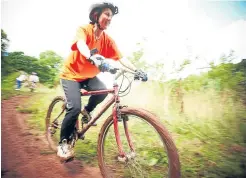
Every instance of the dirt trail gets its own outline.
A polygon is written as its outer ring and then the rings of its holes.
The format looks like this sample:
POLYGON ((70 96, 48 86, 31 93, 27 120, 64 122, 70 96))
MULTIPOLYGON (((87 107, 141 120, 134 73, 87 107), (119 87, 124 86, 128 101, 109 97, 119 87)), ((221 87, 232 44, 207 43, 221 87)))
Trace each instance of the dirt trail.
POLYGON ((75 159, 74 161, 67 163, 61 163, 55 154, 46 154, 49 150, 48 145, 46 141, 44 136, 37 135, 32 132, 34 131, 27 127, 25 121, 29 116, 29 115, 16 112, 16 108, 21 102, 25 102, 28 98, 24 96, 17 96, 10 99, 2 101, 1 112, 2 112, 1 123, 1 129, 2 127, 1 136, 1 156, 1 171, 2 177, 7 178, 12 178, 16 177, 21 178, 54 178, 52 177, 61 178, 72 178, 70 177, 76 178, 80 177, 89 178, 101 178, 100 170, 97 168, 82 166, 81 162, 75 159))

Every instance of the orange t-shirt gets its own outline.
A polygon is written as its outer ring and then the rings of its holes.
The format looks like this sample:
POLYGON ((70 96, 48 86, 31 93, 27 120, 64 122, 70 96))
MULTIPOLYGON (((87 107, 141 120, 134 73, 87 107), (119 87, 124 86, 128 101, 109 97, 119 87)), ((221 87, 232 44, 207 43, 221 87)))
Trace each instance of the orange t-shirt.
POLYGON ((91 24, 81 27, 78 28, 75 40, 72 44, 71 49, 72 50, 70 54, 64 63, 63 69, 61 73, 60 78, 69 80, 78 81, 82 81, 86 79, 95 77, 98 73, 100 73, 99 69, 94 65, 89 62, 83 55, 81 55, 77 47, 77 41, 81 39, 86 41, 86 43, 90 50, 97 48, 98 54, 99 54, 105 57, 106 58, 114 59, 115 60, 119 60, 122 56, 112 38, 109 37, 104 31, 100 38, 101 39, 96 40, 93 29, 93 26, 94 25, 91 24), (86 39, 83 39, 85 35, 86 39))

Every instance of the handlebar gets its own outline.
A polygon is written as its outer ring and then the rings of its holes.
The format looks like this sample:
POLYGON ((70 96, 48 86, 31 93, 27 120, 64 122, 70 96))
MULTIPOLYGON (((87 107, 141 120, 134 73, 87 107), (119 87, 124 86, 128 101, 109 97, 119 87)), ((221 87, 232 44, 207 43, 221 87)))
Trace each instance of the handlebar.
POLYGON ((140 70, 133 71, 129 69, 121 67, 122 68, 117 68, 113 66, 106 62, 104 57, 99 55, 97 56, 95 56, 97 52, 97 50, 96 49, 91 51, 91 56, 88 60, 93 64, 97 66, 101 72, 108 72, 112 74, 116 74, 114 78, 114 85, 117 84, 117 79, 121 76, 123 76, 119 89, 119 97, 125 96, 129 93, 131 89, 131 85, 134 79, 135 80, 148 81, 147 74, 140 70), (123 90, 121 90, 122 84, 125 78, 127 79, 129 83, 127 87, 123 90), (133 78, 133 80, 131 82, 129 79, 125 74, 125 73, 129 73, 134 75, 133 78), (91 59, 92 55, 95 58, 91 59), (122 94, 125 93, 127 94, 122 94), (121 96, 120 95, 121 93, 121 96))
POLYGON ((128 73, 134 74, 134 80, 148 81, 147 80, 147 74, 146 74, 142 71, 141 70, 133 71, 129 69, 123 68, 116 68, 112 66, 106 62, 105 63, 105 58, 102 56, 98 55, 94 60, 90 59, 91 58, 88 59, 90 62, 98 67, 100 71, 104 72, 108 72, 112 74, 116 74, 120 69, 120 72, 115 76, 115 80, 116 80, 122 75, 127 72, 128 73))
POLYGON ((119 89, 119 96, 121 97, 125 96, 130 92, 131 88, 131 87, 133 80, 136 80, 147 81, 147 75, 140 70, 141 71, 133 71, 129 69, 125 68, 114 68, 118 71, 120 71, 115 75, 114 80, 114 85, 117 85, 117 79, 121 76, 123 76, 122 79, 119 89), (126 78, 128 81, 128 85, 126 85, 125 89, 121 90, 121 89, 123 82, 126 78), (133 78, 134 79, 130 80, 127 75, 124 74, 127 73, 133 74, 133 78))
POLYGON ((128 73, 130 73, 134 75, 134 80, 148 81, 147 80, 147 75, 143 72, 141 70, 139 71, 133 71, 128 69, 122 68, 123 69, 115 68, 115 70, 120 70, 120 72, 115 76, 115 80, 116 80, 122 75, 127 72, 128 73))

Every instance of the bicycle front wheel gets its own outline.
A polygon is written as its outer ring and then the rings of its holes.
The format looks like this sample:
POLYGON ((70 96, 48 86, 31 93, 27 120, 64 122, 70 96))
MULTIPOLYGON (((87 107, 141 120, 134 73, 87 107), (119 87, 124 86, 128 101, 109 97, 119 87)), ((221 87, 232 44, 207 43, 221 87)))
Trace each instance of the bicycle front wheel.
POLYGON ((55 97, 49 106, 47 113, 46 120, 45 119, 46 125, 46 137, 48 141, 49 145, 50 148, 54 151, 56 151, 60 137, 60 133, 61 125, 65 115, 65 101, 64 97, 60 96, 56 96, 58 97, 55 97))
POLYGON ((98 156, 99 166, 103 177, 108 178, 113 177, 117 178, 122 177, 139 177, 158 178, 163 177, 180 178, 180 165, 178 153, 170 135, 166 129, 156 117, 156 116, 142 109, 125 108, 121 110, 121 114, 123 121, 118 123, 120 136, 124 152, 127 154, 131 153, 133 156, 125 161, 119 160, 119 153, 114 132, 113 119, 112 115, 107 119, 101 129, 98 140, 98 156), (125 132, 127 129, 134 147, 134 152, 130 149, 125 132))

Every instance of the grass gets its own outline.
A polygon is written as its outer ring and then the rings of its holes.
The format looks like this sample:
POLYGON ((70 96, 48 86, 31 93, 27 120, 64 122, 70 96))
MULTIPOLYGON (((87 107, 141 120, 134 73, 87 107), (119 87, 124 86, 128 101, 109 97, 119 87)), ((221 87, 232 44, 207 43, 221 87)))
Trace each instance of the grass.
MULTIPOLYGON (((245 177, 246 173, 246 108, 242 105, 240 100, 236 100, 232 97, 234 93, 229 91, 230 95, 226 95, 220 94, 212 90, 203 91, 194 93, 185 93, 184 98, 184 113, 180 114, 179 111, 180 104, 175 97, 169 97, 169 104, 168 113, 164 112, 164 94, 162 86, 145 83, 146 84, 138 84, 133 86, 131 93, 122 99, 122 103, 131 106, 144 108, 158 115, 162 122, 172 135, 179 152, 182 169, 182 177, 204 177, 208 178, 227 177, 236 177, 240 178, 245 177)), ((42 133, 44 132, 44 121, 48 106, 54 97, 58 95, 64 95, 60 89, 52 90, 44 89, 42 94, 38 92, 33 94, 28 102, 17 108, 20 112, 33 114, 29 121, 30 126, 38 130, 42 133)), ((100 120, 97 127, 94 127, 86 133, 84 141, 78 141, 76 147, 76 156, 85 163, 93 166, 97 166, 97 138, 100 130, 100 126, 110 113, 108 110, 100 120)), ((11 88, 13 84, 9 85, 7 78, 2 84, 2 99, 17 94, 11 88)), ((27 94, 27 92, 23 92, 20 94, 27 94)), ((44 151, 44 154, 51 154, 44 151)), ((86 98, 83 102, 86 103, 86 98)))
POLYGON ((28 91, 26 88, 21 91, 17 91, 15 90, 16 82, 15 84, 16 80, 16 78, 21 74, 19 72, 13 73, 12 74, 6 77, 3 77, 1 80, 1 98, 3 99, 7 99, 11 97, 11 96, 22 95, 30 95, 30 92, 26 92, 28 91))
POLYGON ((45 95, 48 91, 48 93, 53 90, 51 90, 41 84, 37 84, 38 87, 37 88, 34 92, 30 92, 30 89, 23 84, 20 90, 15 90, 16 86, 16 79, 20 74, 20 72, 14 72, 16 73, 11 73, 10 75, 2 77, 1 80, 1 98, 4 99, 2 100, 7 99, 13 96, 22 95, 31 96, 36 94, 34 93, 36 92, 41 93, 45 93, 45 95))
POLYGON ((182 177, 244 177, 246 174, 245 170, 246 162, 246 144, 245 140, 246 136, 245 132, 246 130, 246 108, 242 105, 240 100, 235 100, 233 96, 233 92, 229 92, 230 96, 226 95, 220 94, 212 90, 193 93, 185 93, 184 98, 184 113, 180 114, 179 111, 180 104, 176 99, 176 97, 169 97, 169 113, 165 113, 163 108, 164 104, 164 93, 161 86, 151 86, 151 84, 143 84, 139 86, 136 86, 135 91, 133 90, 129 97, 124 99, 126 103, 130 103, 152 111, 158 115, 163 123, 172 134, 177 147, 179 151, 182 169, 182 177), (138 98, 132 102, 131 98, 138 98))

